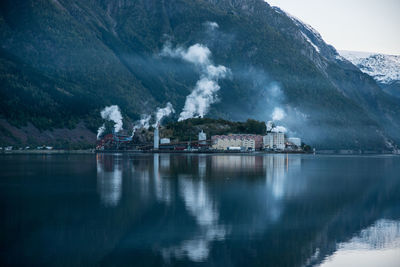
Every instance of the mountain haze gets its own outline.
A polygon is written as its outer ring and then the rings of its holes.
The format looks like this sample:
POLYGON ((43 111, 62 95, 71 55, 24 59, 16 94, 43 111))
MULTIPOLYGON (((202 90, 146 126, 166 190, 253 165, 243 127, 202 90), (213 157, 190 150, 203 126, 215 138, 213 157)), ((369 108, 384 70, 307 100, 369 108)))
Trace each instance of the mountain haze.
MULTIPOLYGON (((386 93, 373 78, 339 55, 335 48, 325 43, 319 34, 308 25, 261 0, 93 0, 87 1, 65 0, 7 1, 0 3, 0 81, 0 144, 29 143, 39 139, 40 134, 29 136, 29 130, 49 132, 63 130, 65 137, 57 136, 58 141, 79 142, 95 142, 95 132, 102 122, 99 113, 104 106, 114 104, 120 107, 125 119, 125 127, 129 130, 129 123, 140 118, 141 114, 149 114, 170 101, 177 112, 171 120, 177 120, 184 106, 186 98, 192 91, 202 74, 197 66, 179 58, 161 56, 166 46, 183 51, 198 43, 209 49, 212 64, 229 68, 229 75, 217 81, 220 88, 215 94, 215 99, 206 116, 243 121, 249 118, 266 121, 271 119, 274 107, 285 109, 286 117, 279 122, 289 129, 289 135, 301 137, 305 142, 320 148, 388 149, 400 144, 400 100, 386 93)), ((51 143, 57 140, 48 133, 49 138, 39 141, 51 143)))

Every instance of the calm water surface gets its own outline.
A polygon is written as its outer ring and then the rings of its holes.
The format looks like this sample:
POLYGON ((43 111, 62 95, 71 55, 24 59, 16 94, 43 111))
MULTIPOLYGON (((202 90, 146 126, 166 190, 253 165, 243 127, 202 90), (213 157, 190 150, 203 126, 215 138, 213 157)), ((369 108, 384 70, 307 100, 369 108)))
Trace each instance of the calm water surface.
POLYGON ((198 265, 217 266, 400 266, 400 157, 388 156, 240 155, 184 155, 154 154, 116 155, 0 155, 0 265, 78 266, 193 266, 198 265))

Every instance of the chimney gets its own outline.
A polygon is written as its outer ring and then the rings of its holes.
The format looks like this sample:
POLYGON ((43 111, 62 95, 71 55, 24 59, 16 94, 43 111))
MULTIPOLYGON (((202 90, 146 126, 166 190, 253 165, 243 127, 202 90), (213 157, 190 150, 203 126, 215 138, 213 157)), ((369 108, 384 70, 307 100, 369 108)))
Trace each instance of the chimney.
POLYGON ((154 131, 154 150, 158 150, 159 148, 159 125, 157 124, 154 131))

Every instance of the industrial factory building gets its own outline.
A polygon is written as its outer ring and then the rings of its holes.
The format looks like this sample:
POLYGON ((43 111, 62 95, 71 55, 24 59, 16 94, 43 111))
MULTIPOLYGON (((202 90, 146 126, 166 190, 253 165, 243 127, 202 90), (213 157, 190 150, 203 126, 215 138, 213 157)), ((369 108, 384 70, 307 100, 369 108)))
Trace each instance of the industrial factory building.
POLYGON ((285 148, 285 137, 284 133, 280 132, 268 132, 263 138, 264 149, 271 150, 271 149, 284 150, 285 148))
POLYGON ((96 150, 120 150, 153 151, 212 151, 238 151, 240 152, 262 150, 273 151, 301 151, 301 139, 292 137, 286 139, 285 133, 278 130, 277 128, 269 127, 265 136, 253 134, 241 134, 215 135, 211 137, 211 140, 207 140, 207 134, 202 130, 198 133, 198 139, 186 141, 175 140, 171 141, 171 139, 165 137, 161 138, 160 135, 159 125, 154 126, 153 141, 142 141, 137 138, 133 140, 133 137, 126 134, 118 133, 107 134, 97 141, 96 150))
POLYGON ((232 134, 228 135, 218 135, 212 136, 211 142, 212 144, 212 148, 218 150, 258 150, 262 148, 263 139, 261 135, 245 134, 232 134))

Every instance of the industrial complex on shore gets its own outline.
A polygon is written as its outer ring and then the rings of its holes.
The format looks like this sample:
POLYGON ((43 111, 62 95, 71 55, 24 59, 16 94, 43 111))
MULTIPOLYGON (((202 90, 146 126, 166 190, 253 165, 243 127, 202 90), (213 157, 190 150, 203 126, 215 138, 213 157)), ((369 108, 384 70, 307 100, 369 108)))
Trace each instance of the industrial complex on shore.
POLYGON ((181 141, 173 142, 168 138, 160 138, 159 126, 154 128, 153 143, 146 142, 135 142, 133 137, 117 133, 108 134, 96 142, 96 151, 118 150, 122 150, 165 152, 182 151, 192 152, 196 151, 207 152, 247 152, 262 151, 285 152, 303 152, 301 139, 292 137, 288 138, 285 133, 274 129, 267 129, 265 135, 249 134, 238 134, 216 135, 211 136, 211 138, 207 138, 207 134, 203 131, 199 131, 197 140, 181 141))

